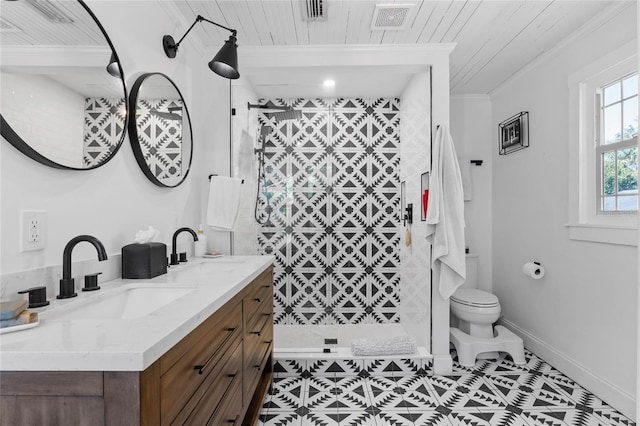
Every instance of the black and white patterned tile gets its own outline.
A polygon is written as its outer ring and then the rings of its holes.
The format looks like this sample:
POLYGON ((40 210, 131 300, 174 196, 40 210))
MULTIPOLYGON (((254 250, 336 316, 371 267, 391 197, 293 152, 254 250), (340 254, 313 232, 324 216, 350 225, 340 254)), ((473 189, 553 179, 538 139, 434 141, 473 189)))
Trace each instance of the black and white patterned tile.
POLYGON ((276 282, 275 324, 345 324, 390 323, 399 321, 399 206, 399 99, 327 99, 275 99, 263 102, 301 109, 302 119, 278 123, 272 114, 259 112, 260 125, 272 127, 265 140, 265 159, 266 187, 261 190, 259 213, 266 218, 268 209, 271 217, 259 230, 258 244, 259 252, 276 255, 276 268, 283 271, 287 278, 276 282), (307 270, 312 275, 323 270, 326 279, 322 285, 299 270, 307 270), (351 281, 353 275, 365 278, 351 281))
POLYGON ((99 164, 106 158, 111 155, 116 148, 125 129, 126 121, 126 116, 125 101, 122 99, 111 99, 100 97, 91 97, 85 99, 83 131, 84 135, 83 158, 84 166, 90 167, 99 164))
POLYGON ((285 361, 276 362, 276 376, 282 368, 298 373, 287 377, 275 377, 271 391, 264 402, 258 425, 267 426, 299 425, 320 426, 344 425, 355 426, 431 426, 435 425, 452 426, 633 426, 633 422, 530 352, 526 351, 527 364, 523 367, 509 364, 509 359, 502 355, 495 361, 477 361, 474 367, 463 371, 459 370, 450 376, 433 376, 425 374, 424 367, 412 360, 345 360, 285 361))

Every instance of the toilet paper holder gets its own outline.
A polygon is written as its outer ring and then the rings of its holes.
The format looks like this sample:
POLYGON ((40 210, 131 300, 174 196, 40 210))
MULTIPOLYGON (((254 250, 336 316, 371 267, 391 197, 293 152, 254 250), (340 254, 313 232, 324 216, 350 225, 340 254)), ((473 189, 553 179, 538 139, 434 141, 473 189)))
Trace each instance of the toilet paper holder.
POLYGON ((522 272, 527 276, 536 280, 543 278, 545 275, 545 269, 540 262, 536 261, 531 261, 524 264, 522 268, 522 272))

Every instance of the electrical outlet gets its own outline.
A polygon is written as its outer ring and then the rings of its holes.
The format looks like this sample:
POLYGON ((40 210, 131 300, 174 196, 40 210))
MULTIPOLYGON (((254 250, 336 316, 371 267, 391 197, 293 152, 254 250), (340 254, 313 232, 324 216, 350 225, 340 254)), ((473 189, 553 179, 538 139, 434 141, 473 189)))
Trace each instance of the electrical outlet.
POLYGON ((20 222, 21 235, 20 246, 20 252, 40 250, 44 249, 46 245, 46 211, 21 211, 20 222))

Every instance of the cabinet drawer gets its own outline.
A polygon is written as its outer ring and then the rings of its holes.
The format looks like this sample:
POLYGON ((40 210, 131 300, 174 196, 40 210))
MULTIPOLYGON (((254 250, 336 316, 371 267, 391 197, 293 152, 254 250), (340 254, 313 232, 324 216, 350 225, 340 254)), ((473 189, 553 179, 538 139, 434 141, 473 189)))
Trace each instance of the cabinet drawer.
MULTIPOLYGON (((207 426, 241 426, 243 418, 242 417, 243 407, 242 380, 235 380, 225 394, 219 405, 219 408, 206 424, 207 426)), ((204 424, 206 423, 194 423, 197 424, 204 424)))
POLYGON ((268 306, 271 312, 273 303, 273 293, 272 272, 271 268, 259 276, 252 285, 247 295, 244 299, 245 316, 249 324, 260 311, 264 311, 264 306, 268 306))
POLYGON ((234 345, 241 341, 242 333, 242 310, 240 302, 228 308, 224 308, 209 318, 160 359, 161 371, 167 368, 160 378, 161 410, 161 417, 163 425, 170 423, 199 389, 200 386, 213 379, 217 374, 221 374, 221 369, 233 352, 234 345))
POLYGON ((245 341, 245 377, 246 389, 253 389, 260 377, 265 366, 265 362, 271 350, 273 343, 273 331, 272 316, 264 317, 261 326, 259 334, 247 334, 245 341))
MULTIPOLYGON (((233 350, 232 354, 218 373, 202 386, 177 417, 172 424, 177 425, 187 424, 192 425, 205 425, 217 411, 224 410, 223 400, 227 394, 234 393, 234 389, 242 383, 242 344, 239 340, 233 350)), ((242 404, 236 410, 240 411, 242 404)))

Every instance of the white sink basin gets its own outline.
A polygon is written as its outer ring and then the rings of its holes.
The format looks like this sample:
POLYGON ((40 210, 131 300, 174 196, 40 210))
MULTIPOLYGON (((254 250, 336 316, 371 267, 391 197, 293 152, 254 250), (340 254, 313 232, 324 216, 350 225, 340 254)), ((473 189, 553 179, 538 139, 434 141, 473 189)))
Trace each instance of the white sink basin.
POLYGON ((40 317, 51 320, 90 319, 132 319, 144 317, 169 304, 191 292, 195 288, 140 285, 129 285, 85 299, 80 299, 62 307, 42 313, 40 317))

